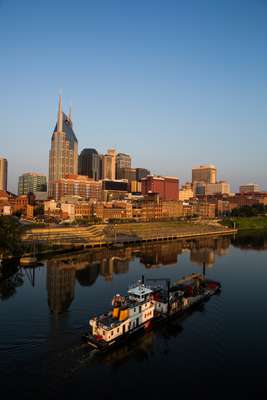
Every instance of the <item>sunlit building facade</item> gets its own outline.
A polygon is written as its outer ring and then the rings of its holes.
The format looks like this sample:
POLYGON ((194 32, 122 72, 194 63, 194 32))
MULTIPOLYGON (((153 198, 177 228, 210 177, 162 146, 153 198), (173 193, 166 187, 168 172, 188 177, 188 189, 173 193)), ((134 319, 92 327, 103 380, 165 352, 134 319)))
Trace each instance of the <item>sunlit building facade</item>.
POLYGON ((8 164, 7 159, 0 157, 0 190, 5 191, 7 190, 7 184, 8 164))
POLYGON ((47 183, 46 176, 42 174, 34 173, 24 173, 19 177, 18 184, 18 195, 28 195, 26 194, 31 193, 35 194, 37 192, 46 192, 47 190, 47 183))
POLYGON ((68 175, 77 174, 78 170, 78 142, 73 129, 71 115, 67 116, 62 110, 62 101, 60 96, 59 101, 59 105, 57 123, 52 136, 51 143, 51 148, 49 154, 49 198, 55 198, 55 182, 63 178, 68 175))
POLYGON ((104 179, 108 179, 115 180, 116 176, 116 151, 113 149, 109 149, 106 154, 102 157, 102 178, 104 179))
POLYGON ((131 169, 131 159, 130 155, 122 153, 118 153, 116 157, 116 178, 119 179, 125 179, 121 174, 121 170, 125 169, 131 169))
POLYGON ((60 180, 55 181, 54 186, 55 190, 54 195, 55 200, 61 200, 63 196, 78 196, 82 199, 87 200, 101 200, 102 188, 102 181, 96 181, 92 179, 85 176, 77 175, 69 175, 64 178, 58 179, 60 180))
POLYGON ((208 165, 201 165, 192 169, 192 183, 197 182, 202 182, 214 184, 217 180, 217 170, 215 166, 210 164, 208 165))

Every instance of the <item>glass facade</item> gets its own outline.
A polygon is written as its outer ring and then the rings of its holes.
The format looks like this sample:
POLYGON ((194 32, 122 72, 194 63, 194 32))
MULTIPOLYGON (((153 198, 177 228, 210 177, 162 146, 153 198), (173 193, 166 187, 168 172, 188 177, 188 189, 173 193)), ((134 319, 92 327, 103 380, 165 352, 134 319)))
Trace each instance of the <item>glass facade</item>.
POLYGON ((51 141, 51 147, 49 155, 49 197, 54 199, 55 195, 55 182, 60 179, 68 175, 78 174, 78 142, 72 126, 72 122, 66 114, 62 112, 62 131, 58 131, 58 127, 59 123, 57 122, 56 126, 53 133, 51 141))

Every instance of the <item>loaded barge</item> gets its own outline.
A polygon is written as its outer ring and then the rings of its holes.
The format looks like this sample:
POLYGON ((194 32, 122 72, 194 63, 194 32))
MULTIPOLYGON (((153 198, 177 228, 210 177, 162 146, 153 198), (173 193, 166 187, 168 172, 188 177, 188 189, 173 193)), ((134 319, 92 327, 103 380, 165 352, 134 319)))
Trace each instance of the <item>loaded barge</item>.
POLYGON ((143 279, 128 289, 128 293, 125 297, 118 294, 113 297, 112 303, 113 309, 106 313, 89 319, 89 331, 84 338, 89 345, 101 351, 105 351, 124 341, 128 340, 132 336, 138 333, 143 333, 148 329, 173 317, 181 315, 191 308, 207 299, 219 291, 221 286, 219 282, 206 279, 205 275, 198 273, 194 273, 176 281, 172 286, 169 279, 143 279))

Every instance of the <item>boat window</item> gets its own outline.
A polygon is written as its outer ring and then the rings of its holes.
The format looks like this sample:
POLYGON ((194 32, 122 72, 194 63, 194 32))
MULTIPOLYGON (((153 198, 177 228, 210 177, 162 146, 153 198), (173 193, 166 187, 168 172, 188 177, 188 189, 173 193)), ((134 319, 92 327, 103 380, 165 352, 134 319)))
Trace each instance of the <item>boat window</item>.
POLYGON ((113 336, 113 331, 111 331, 111 336, 113 336))
POLYGON ((141 311, 142 307, 140 305, 139 307, 139 313, 141 313, 141 311))
POLYGON ((119 330, 121 329, 117 328, 117 332, 121 331, 119 330))

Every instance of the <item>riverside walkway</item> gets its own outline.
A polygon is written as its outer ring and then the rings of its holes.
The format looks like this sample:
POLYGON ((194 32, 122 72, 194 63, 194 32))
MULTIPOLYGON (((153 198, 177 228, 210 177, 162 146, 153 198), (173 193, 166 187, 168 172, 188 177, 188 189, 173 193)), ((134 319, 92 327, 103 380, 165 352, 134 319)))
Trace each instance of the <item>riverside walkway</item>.
POLYGON ((173 221, 134 223, 120 224, 108 224, 96 225, 85 227, 60 227, 38 228, 32 228, 24 234, 23 240, 26 242, 37 242, 48 246, 59 247, 87 248, 104 247, 115 245, 121 245, 155 241, 174 240, 203 236, 233 234, 236 230, 227 228, 215 223, 198 223, 173 221))

